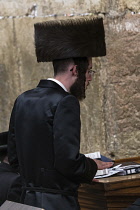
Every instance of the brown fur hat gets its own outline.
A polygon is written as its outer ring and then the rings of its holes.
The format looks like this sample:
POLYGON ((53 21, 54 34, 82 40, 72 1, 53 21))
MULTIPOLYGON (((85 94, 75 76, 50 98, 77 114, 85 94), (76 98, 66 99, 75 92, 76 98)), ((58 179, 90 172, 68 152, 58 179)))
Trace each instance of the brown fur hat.
POLYGON ((103 23, 103 19, 101 18, 82 18, 78 19, 72 19, 52 21, 42 22, 44 23, 37 23, 34 25, 35 29, 35 42, 37 61, 40 62, 45 62, 52 61, 56 59, 62 59, 76 57, 93 57, 104 56, 106 55, 105 38, 104 28, 103 23))

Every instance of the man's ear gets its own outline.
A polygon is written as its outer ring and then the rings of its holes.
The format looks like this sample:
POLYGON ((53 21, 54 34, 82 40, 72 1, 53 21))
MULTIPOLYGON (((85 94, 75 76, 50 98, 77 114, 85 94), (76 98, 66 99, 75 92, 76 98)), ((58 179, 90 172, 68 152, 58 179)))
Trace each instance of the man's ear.
POLYGON ((73 71, 72 72, 74 76, 78 76, 77 65, 74 65, 72 69, 69 71, 73 71))

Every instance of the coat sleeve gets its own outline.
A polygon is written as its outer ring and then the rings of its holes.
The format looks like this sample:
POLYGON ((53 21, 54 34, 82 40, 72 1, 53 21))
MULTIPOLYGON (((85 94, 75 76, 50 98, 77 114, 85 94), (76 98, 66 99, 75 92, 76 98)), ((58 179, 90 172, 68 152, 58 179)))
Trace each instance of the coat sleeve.
POLYGON ((53 130, 54 134, 54 142, 55 164, 55 168, 62 174, 72 180, 77 181, 80 183, 90 183, 95 175, 97 170, 97 166, 95 162, 89 158, 86 158, 85 155, 79 153, 80 147, 80 108, 78 100, 73 96, 72 95, 68 95, 61 100, 57 108, 55 113, 53 130))
POLYGON ((16 106, 16 102, 15 102, 11 115, 9 127, 8 142, 8 158, 9 162, 12 167, 14 171, 19 172, 19 166, 17 154, 16 147, 15 129, 15 118, 16 106))

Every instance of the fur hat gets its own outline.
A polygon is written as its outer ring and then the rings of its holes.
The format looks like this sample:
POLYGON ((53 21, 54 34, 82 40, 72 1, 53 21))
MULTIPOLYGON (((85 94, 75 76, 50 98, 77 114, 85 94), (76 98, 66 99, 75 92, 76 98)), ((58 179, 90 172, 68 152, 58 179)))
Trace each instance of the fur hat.
POLYGON ((93 57, 104 56, 106 55, 105 38, 103 22, 103 18, 82 18, 78 19, 72 19, 53 21, 49 21, 41 23, 37 23, 34 25, 35 29, 35 42, 37 61, 40 62, 45 62, 52 61, 56 59, 62 59, 76 57, 93 57))

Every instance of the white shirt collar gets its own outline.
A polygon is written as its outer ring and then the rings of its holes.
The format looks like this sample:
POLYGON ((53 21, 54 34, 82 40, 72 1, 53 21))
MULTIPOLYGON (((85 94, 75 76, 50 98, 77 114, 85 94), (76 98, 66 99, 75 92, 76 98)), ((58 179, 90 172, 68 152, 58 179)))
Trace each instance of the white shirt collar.
POLYGON ((59 81, 53 78, 49 78, 46 80, 50 80, 53 81, 59 85, 67 92, 68 92, 68 91, 63 84, 59 81))

